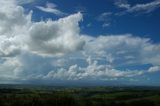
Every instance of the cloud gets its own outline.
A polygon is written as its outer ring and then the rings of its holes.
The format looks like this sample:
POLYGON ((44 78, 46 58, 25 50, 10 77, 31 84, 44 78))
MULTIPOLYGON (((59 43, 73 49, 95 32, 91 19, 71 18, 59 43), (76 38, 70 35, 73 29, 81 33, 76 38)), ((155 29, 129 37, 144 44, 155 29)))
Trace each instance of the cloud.
POLYGON ((82 49, 85 42, 82 40, 79 33, 80 31, 78 24, 82 19, 82 14, 80 13, 74 14, 64 18, 59 19, 54 21, 50 20, 46 21, 34 22, 31 21, 32 13, 31 11, 29 14, 24 14, 24 8, 20 6, 17 6, 16 2, 12 1, 2 1, 3 6, 1 6, 0 15, 2 15, 0 22, 0 40, 1 38, 0 47, 0 56, 12 56, 17 54, 23 49, 27 50, 27 49, 31 52, 38 53, 36 54, 43 55, 60 55, 82 49))
POLYGON ((110 23, 105 23, 101 26, 103 27, 107 27, 110 26, 110 23))
POLYGON ((16 0, 17 4, 24 5, 22 4, 27 4, 35 2, 37 0, 16 0))
POLYGON ((67 14, 57 9, 57 5, 52 3, 47 2, 45 7, 39 6, 37 6, 35 7, 44 12, 51 13, 56 14, 54 15, 62 16, 67 14))
POLYGON ((69 67, 68 70, 63 68, 60 69, 56 71, 55 70, 51 71, 45 76, 44 75, 43 79, 53 79, 70 80, 79 80, 83 79, 84 81, 84 79, 89 80, 106 80, 115 78, 119 78, 138 76, 143 74, 145 72, 137 70, 127 71, 118 70, 113 68, 112 66, 108 65, 98 65, 98 61, 92 61, 90 57, 86 59, 86 60, 88 64, 88 66, 86 67, 80 67, 76 64, 69 67))
POLYGON ((149 13, 159 8, 160 6, 160 0, 155 0, 151 2, 143 4, 138 4, 131 6, 132 5, 127 3, 129 2, 122 0, 118 0, 120 1, 116 1, 115 4, 117 6, 120 8, 122 8, 127 9, 121 14, 128 13, 134 13, 138 12, 145 13, 149 13))
POLYGON ((102 27, 106 27, 110 26, 111 20, 111 18, 110 18, 112 14, 111 12, 105 12, 101 14, 97 17, 97 19, 98 21, 103 22, 102 27))
POLYGON ((4 36, 0 36, 0 42, 1 40, 0 45, 0 57, 13 57, 19 54, 20 54, 20 52, 19 48, 20 48, 19 44, 15 42, 16 38, 12 37, 13 38, 8 38, 4 36))
POLYGON ((112 13, 110 12, 106 12, 101 14, 100 15, 98 18, 99 21, 105 21, 108 16, 112 15, 112 13))
MULTIPOLYGON (((91 36, 83 35, 83 39, 85 39, 86 43, 82 52, 75 52, 75 53, 72 53, 65 56, 53 58, 49 62, 48 59, 38 59, 38 64, 36 62, 32 63, 35 64, 36 63, 36 65, 33 66, 36 66, 33 72, 33 70, 30 70, 31 71, 30 74, 25 74, 25 76, 28 76, 27 78, 29 79, 41 79, 42 80, 112 80, 112 79, 120 79, 120 78, 133 78, 134 77, 145 75, 146 73, 150 73, 151 71, 152 70, 153 73, 153 69, 157 71, 157 68, 152 68, 152 67, 139 69, 138 65, 142 67, 144 64, 151 64, 153 67, 157 67, 157 65, 159 65, 160 62, 159 59, 160 46, 158 44, 152 44, 149 39, 146 39, 146 38, 134 37, 134 36, 127 34, 126 35, 106 35, 107 36, 91 37, 91 36), (136 65, 137 69, 133 69, 128 67, 128 66, 132 66, 135 67, 136 65), (45 67, 50 67, 49 69, 45 69, 45 67), (41 61, 44 61, 44 63, 42 64, 41 61), (43 65, 44 63, 47 63, 46 65, 43 65), (38 73, 35 74, 35 72, 37 72, 38 71, 38 73), (42 65, 39 65, 39 63, 42 65), (38 71, 38 70, 41 70, 41 71, 38 71), (153 51, 155 51, 154 53, 153 51), (37 69, 36 67, 38 67, 37 69)), ((29 60, 27 63, 24 64, 28 64, 28 62, 32 64, 29 60)), ((27 67, 32 67, 32 66, 27 66, 27 67)), ((26 70, 27 72, 28 69, 26 70)), ((24 58, 23 60, 25 60, 24 58)))
POLYGON ((0 5, 1 3, 2 5, 0 8, 0 57, 10 57, 15 56, 20 53, 21 50, 20 50, 23 45, 23 40, 25 39, 24 35, 27 31, 28 30, 27 28, 30 23, 31 18, 31 14, 30 13, 27 15, 24 14, 24 10, 21 6, 17 6, 16 4, 17 3, 12 0, 8 0, 4 1, 0 1, 0 5), (19 30, 20 29, 22 30, 19 30))
POLYGON ((83 46, 85 43, 84 41, 79 34, 80 31, 78 22, 82 20, 82 15, 81 13, 77 13, 64 18, 60 19, 56 21, 52 21, 50 20, 46 22, 39 22, 35 23, 31 26, 29 31, 30 33, 30 39, 28 43, 30 50, 38 54, 51 55, 63 55, 63 54, 79 50, 82 50, 83 46))
POLYGON ((128 2, 127 0, 116 0, 114 4, 118 7, 120 8, 129 9, 131 6, 128 2))
POLYGON ((152 66, 154 67, 150 67, 148 71, 148 72, 152 72, 150 73, 155 72, 156 72, 160 71, 160 66, 152 66))
POLYGON ((88 54, 99 57, 107 59, 108 57, 109 61, 108 62, 111 60, 112 60, 112 64, 119 65, 131 63, 150 64, 158 65, 160 61, 158 60, 160 55, 159 56, 160 49, 160 45, 158 44, 152 44, 150 41, 150 39, 146 38, 135 37, 129 34, 125 34, 127 35, 112 35, 100 36, 96 38, 92 37, 90 37, 86 38, 88 36, 85 36, 85 40, 86 39, 88 39, 84 48, 86 50, 85 53, 88 54), (131 58, 125 58, 127 57, 133 57, 131 58))
POLYGON ((24 13, 24 9, 22 7, 18 6, 16 6, 16 3, 11 0, 11 1, 6 0, 4 3, 4 1, 0 1, 0 2, 2 6, 0 8, 0 21, 1 19, 0 24, 1 24, 0 29, 0 34, 3 34, 10 33, 10 37, 11 35, 12 30, 16 30, 17 27, 21 27, 24 28, 21 26, 27 24, 29 16, 25 15, 24 13))
MULTIPOLYGON (((24 12, 24 8, 20 6, 18 6, 16 2, 13 0, 7 0, 5 1, 0 1, 2 5, 0 8, 0 16, 1 14, 0 21, 0 61, 4 60, 5 62, 1 63, 0 64, 3 65, 0 70, 2 73, 6 71, 8 74, 13 75, 8 68, 13 65, 9 64, 7 65, 9 66, 4 66, 6 62, 12 60, 14 58, 20 58, 21 54, 27 52, 32 54, 33 53, 37 55, 44 56, 51 56, 64 55, 71 52, 82 50, 83 46, 85 43, 83 39, 81 39, 80 34, 79 23, 82 19, 82 15, 81 13, 77 13, 61 19, 53 21, 51 20, 47 21, 33 22, 31 21, 32 13, 26 14, 24 12)), ((18 67, 16 68, 21 68, 21 66, 16 66, 18 67)), ((21 65, 25 67, 26 64, 21 65)), ((19 60, 21 61, 25 58, 21 59, 19 60)), ((14 68, 10 68, 13 70, 14 72, 14 68)), ((23 71, 23 67, 21 70, 23 71)), ((2 76, 4 77, 3 73, 2 76)))

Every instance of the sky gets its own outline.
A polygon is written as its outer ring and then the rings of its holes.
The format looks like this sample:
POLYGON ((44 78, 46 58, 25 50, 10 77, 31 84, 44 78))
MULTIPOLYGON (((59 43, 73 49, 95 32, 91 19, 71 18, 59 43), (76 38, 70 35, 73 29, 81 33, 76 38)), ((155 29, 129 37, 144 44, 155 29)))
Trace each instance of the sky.
POLYGON ((0 75, 0 84, 37 84, 60 85, 88 85, 86 86, 95 85, 99 85, 103 86, 112 85, 141 85, 160 86, 160 19, 160 0, 91 0, 18 0, 1 0, 0 3, 0 75))

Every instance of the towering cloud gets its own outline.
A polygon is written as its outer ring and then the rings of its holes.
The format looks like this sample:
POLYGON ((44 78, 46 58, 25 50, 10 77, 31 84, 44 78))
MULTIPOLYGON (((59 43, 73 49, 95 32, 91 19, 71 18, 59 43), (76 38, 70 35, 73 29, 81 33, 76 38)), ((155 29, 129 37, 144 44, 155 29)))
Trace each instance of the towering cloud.
POLYGON ((64 18, 60 19, 56 21, 52 21, 50 20, 46 22, 41 22, 33 23, 33 24, 30 28, 29 33, 30 31, 30 37, 29 46, 32 51, 38 53, 38 54, 55 55, 67 53, 79 50, 82 50, 83 46, 85 42, 84 41, 79 34, 80 31, 78 22, 82 19, 82 15, 81 13, 77 13, 64 18))

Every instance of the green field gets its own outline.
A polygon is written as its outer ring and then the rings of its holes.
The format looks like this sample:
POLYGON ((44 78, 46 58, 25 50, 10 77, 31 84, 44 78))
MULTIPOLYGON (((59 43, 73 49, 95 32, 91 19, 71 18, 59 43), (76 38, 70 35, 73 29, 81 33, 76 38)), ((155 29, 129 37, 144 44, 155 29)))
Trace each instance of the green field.
POLYGON ((25 86, 25 87, 21 86, 3 87, 1 85, 0 90, 0 106, 160 106, 160 90, 159 88, 145 87, 81 87, 46 87, 40 86, 36 87, 36 86, 33 87, 29 86, 29 87, 25 86))

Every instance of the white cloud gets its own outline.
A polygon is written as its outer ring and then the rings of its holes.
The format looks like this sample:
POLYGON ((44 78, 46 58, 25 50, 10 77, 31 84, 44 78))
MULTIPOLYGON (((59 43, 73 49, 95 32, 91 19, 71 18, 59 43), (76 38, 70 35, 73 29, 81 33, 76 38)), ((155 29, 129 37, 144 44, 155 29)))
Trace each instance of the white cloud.
MULTIPOLYGON (((0 8, 0 60, 7 58, 3 64, 1 63, 0 62, 1 66, 0 72, 1 70, 1 76, 6 76, 2 74, 5 72, 9 74, 7 75, 13 75, 8 68, 11 67, 12 71, 14 71, 14 69, 11 64, 8 64, 8 66, 4 66, 6 62, 11 60, 14 58, 18 58, 21 54, 21 52, 35 53, 41 56, 42 55, 47 55, 53 56, 60 55, 80 50, 83 48, 84 42, 81 38, 79 32, 79 23, 82 19, 82 14, 80 13, 74 14, 64 18, 59 19, 54 21, 50 20, 46 22, 43 21, 39 22, 33 22, 31 21, 32 11, 28 14, 24 14, 24 8, 20 6, 18 6, 14 0, 7 0, 3 1, 0 1, 0 5, 1 3, 2 5, 0 8)), ((23 64, 22 72, 26 64, 23 64)), ((16 66, 17 68, 21 68, 21 66, 16 66)), ((23 61, 22 58, 21 61, 23 61)))
POLYGON ((127 0, 115 0, 115 5, 119 7, 120 8, 129 9, 131 7, 130 3, 129 5, 127 0))
POLYGON ((143 74, 144 72, 145 71, 135 70, 131 70, 125 71, 114 69, 112 66, 108 65, 98 65, 98 62, 96 61, 92 61, 90 57, 86 59, 86 60, 88 64, 88 66, 86 67, 81 67, 76 64, 69 67, 68 70, 63 68, 60 69, 56 71, 55 70, 51 71, 45 76, 42 78, 47 79, 53 79, 70 80, 78 80, 82 79, 97 80, 103 80, 107 79, 108 81, 108 79, 119 78, 124 77, 122 78, 129 77, 138 76, 143 74))
POLYGON ((44 12, 51 13, 52 13, 59 16, 65 15, 67 14, 57 9, 57 5, 56 5, 52 3, 47 2, 45 7, 39 6, 37 6, 35 7, 44 12))
POLYGON ((15 56, 20 53, 22 45, 23 46, 24 46, 23 44, 24 38, 25 40, 24 34, 26 34, 28 25, 30 25, 31 15, 32 14, 25 15, 24 13, 24 9, 21 7, 16 5, 16 1, 15 3, 14 0, 7 0, 5 1, 0 1, 0 3, 2 6, 0 8, 0 57, 10 57, 15 56), (20 29, 22 30, 19 30, 20 29))
POLYGON ((110 23, 105 23, 101 26, 103 27, 107 27, 110 26, 110 23))
POLYGON ((77 13, 64 18, 60 19, 56 21, 50 21, 50 20, 46 22, 39 22, 35 23, 31 26, 29 31, 30 33, 30 39, 28 43, 29 44, 29 48, 34 52, 38 54, 51 55, 62 55, 65 53, 73 52, 74 51, 80 50, 82 49, 85 42, 83 40, 79 34, 80 31, 79 26, 79 21, 82 20, 82 15, 81 13, 77 13))
POLYGON ((27 25, 29 21, 27 20, 30 20, 30 15, 25 15, 24 13, 24 9, 20 6, 16 6, 16 4, 13 0, 9 1, 7 0, 5 1, 0 1, 1 6, 0 9, 0 32, 1 36, 3 33, 3 35, 7 33, 9 37, 10 36, 15 36, 12 34, 16 34, 12 32, 14 32, 14 30, 18 30, 20 28, 26 27, 22 25, 27 25))
POLYGON ((123 8, 127 10, 124 12, 123 13, 123 14, 126 13, 126 12, 131 13, 140 12, 145 13, 149 13, 155 10, 160 7, 160 0, 155 0, 151 2, 143 4, 138 4, 131 6, 131 5, 126 2, 128 1, 125 2, 120 0, 120 1, 117 2, 116 0, 115 5, 116 5, 120 8, 123 8))
POLYGON ((85 66, 80 66, 81 63, 77 62, 71 65, 67 68, 59 68, 55 70, 50 71, 47 75, 42 77, 42 79, 48 79, 75 80, 84 79, 97 80, 101 80, 117 78, 123 78, 139 76, 149 72, 154 72, 159 70, 159 67, 156 66, 160 63, 159 58, 160 54, 160 45, 156 44, 152 44, 149 39, 137 37, 134 37, 130 35, 120 35, 114 36, 116 35, 104 36, 100 36, 96 38, 94 37, 83 35, 84 39, 86 40, 86 44, 84 48, 82 59, 86 61, 85 66), (141 69, 136 70, 125 68, 127 69, 117 69, 116 67, 132 65, 134 66, 134 64, 142 65, 145 64, 151 64, 154 66, 147 69, 145 69, 139 70, 141 69))
POLYGON ((154 1, 149 3, 143 4, 138 4, 134 6, 128 10, 126 11, 131 12, 135 12, 138 11, 136 12, 141 11, 145 11, 147 13, 151 12, 160 7, 160 0, 156 0, 154 1))
POLYGON ((8 38, 4 36, 0 36, 0 42, 1 40, 0 45, 0 57, 13 57, 19 54, 20 53, 20 49, 18 48, 20 48, 19 43, 16 43, 15 41, 16 39, 14 37, 10 38, 8 38))
POLYGON ((17 3, 21 5, 23 4, 27 4, 35 2, 37 0, 16 0, 17 3))
POLYGON ((86 54, 99 57, 105 58, 109 61, 112 56, 112 63, 118 65, 124 64, 128 64, 129 61, 132 61, 132 63, 148 64, 152 64, 156 65, 160 63, 159 58, 160 49, 160 45, 158 44, 152 44, 149 39, 137 37, 134 37, 130 35, 112 35, 108 36, 100 36, 96 38, 92 37, 86 38, 88 36, 84 36, 86 40, 87 39, 91 39, 89 40, 87 40, 86 43, 85 47, 84 47, 86 54), (135 57, 133 58, 125 58, 127 57, 135 57))
POLYGON ((150 67, 148 71, 149 72, 156 72, 160 71, 160 66, 152 66, 154 67, 150 67))
MULTIPOLYGON (((82 19, 82 14, 80 13, 74 14, 64 18, 54 21, 50 20, 46 22, 42 21, 38 22, 31 22, 31 19, 32 13, 26 14, 24 14, 24 10, 23 7, 19 6, 12 0, 11 1, 5 0, 7 1, 0 1, 3 5, 0 11, 0 15, 2 15, 0 22, 0 39, 3 39, 0 43, 1 44, 0 53, 1 56, 7 56, 12 55, 21 51, 21 49, 25 49, 32 50, 29 52, 33 52, 36 53, 40 55, 62 55, 65 53, 74 52, 72 51, 80 50, 83 48, 84 42, 81 38, 79 33, 80 31, 79 27, 79 23, 82 19)), ((48 3, 48 7, 53 7, 53 5, 49 4, 48 3)))
POLYGON ((87 40, 86 41, 86 44, 82 53, 82 55, 76 55, 79 56, 75 59, 69 59, 76 56, 74 55, 76 54, 71 54, 66 56, 65 59, 68 62, 64 62, 64 57, 60 58, 56 58, 58 59, 53 61, 57 62, 55 63, 52 62, 52 66, 57 67, 52 70, 48 70, 46 74, 38 74, 36 78, 35 74, 34 76, 30 76, 29 78, 34 78, 48 80, 109 80, 123 78, 132 78, 137 76, 141 76, 147 73, 154 72, 159 70, 159 66, 157 69, 157 66, 160 62, 159 63, 160 48, 158 44, 152 44, 149 39, 131 36, 132 35, 114 35, 94 37, 83 35, 83 39, 87 40), (123 66, 127 67, 128 65, 132 65, 134 66, 136 64, 140 65, 147 64, 151 64, 154 66, 147 69, 133 69, 117 69, 117 67, 123 66), (156 59, 157 61, 154 60, 156 59))
POLYGON ((113 14, 110 12, 105 12, 101 14, 100 15, 98 18, 99 21, 106 21, 109 16, 113 14))
POLYGON ((97 19, 98 21, 103 22, 102 27, 106 27, 110 26, 111 20, 111 18, 110 18, 112 14, 111 12, 105 12, 101 14, 97 17, 97 19))

